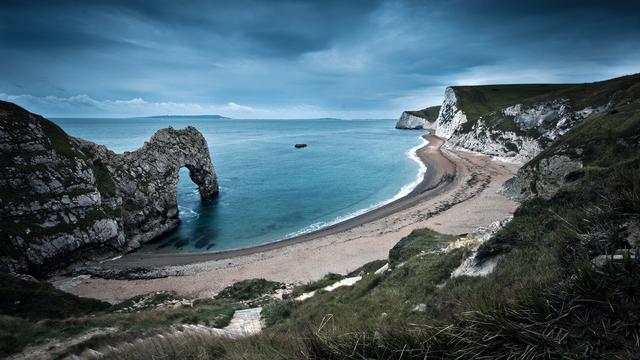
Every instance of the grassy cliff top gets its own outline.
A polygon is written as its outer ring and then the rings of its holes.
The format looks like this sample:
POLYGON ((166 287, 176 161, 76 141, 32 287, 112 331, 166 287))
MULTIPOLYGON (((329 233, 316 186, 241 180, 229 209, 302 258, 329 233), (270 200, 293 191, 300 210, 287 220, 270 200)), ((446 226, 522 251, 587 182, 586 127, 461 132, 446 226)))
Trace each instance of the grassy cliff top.
POLYGON ((437 118, 440 110, 440 106, 432 106, 421 110, 413 111, 406 111, 406 113, 415 116, 423 118, 431 122, 435 121, 437 118))
MULTIPOLYGON (((568 99, 576 110, 590 106, 595 107, 606 104, 616 92, 624 91, 640 81, 640 74, 635 74, 598 82, 578 84, 519 84, 497 85, 467 86, 453 86, 458 102, 458 106, 466 113, 469 124, 473 124, 482 116, 518 104, 529 105, 555 99, 568 99)), ((470 129, 470 125, 464 127, 470 129)))
MULTIPOLYGON (((640 158, 640 80, 638 76, 634 76, 637 80, 628 87, 619 91, 617 95, 619 99, 614 106, 607 111, 589 117, 576 126, 524 166, 530 167, 536 164, 541 160, 555 155, 564 154, 573 158, 579 158, 585 166, 602 168, 609 167, 622 162, 631 161, 640 158)), ((594 96, 607 92, 606 87, 600 86, 606 91, 595 92, 594 96)))

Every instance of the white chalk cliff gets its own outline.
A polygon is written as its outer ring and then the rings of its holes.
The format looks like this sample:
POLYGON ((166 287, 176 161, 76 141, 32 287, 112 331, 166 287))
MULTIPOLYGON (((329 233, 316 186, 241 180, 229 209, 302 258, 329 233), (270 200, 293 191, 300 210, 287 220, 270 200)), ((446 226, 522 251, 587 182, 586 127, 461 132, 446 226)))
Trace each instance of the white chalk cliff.
POLYGON ((458 106, 458 100, 455 91, 451 86, 445 89, 445 98, 442 104, 436 123, 436 135, 443 138, 449 139, 458 128, 467 121, 467 116, 458 106))
POLYGON ((402 113, 402 114, 395 127, 398 129, 426 129, 433 128, 433 123, 429 122, 425 119, 411 114, 406 111, 402 113))
POLYGON ((518 161, 524 162, 533 158, 551 143, 586 118, 594 114, 606 111, 611 107, 612 99, 607 103, 591 105, 574 111, 572 102, 566 97, 549 98, 527 105, 519 103, 508 106, 472 119, 461 108, 456 88, 448 87, 445 92, 445 97, 436 121, 435 134, 448 140, 445 147, 452 148, 461 148, 493 156, 508 158, 518 161))

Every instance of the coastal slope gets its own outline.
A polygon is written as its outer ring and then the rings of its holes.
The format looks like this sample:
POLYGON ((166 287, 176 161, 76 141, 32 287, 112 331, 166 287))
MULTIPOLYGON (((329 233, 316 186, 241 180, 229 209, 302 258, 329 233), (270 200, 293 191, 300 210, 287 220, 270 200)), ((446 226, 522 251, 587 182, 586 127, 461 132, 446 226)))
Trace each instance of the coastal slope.
POLYGON ((580 84, 529 84, 507 85, 455 86, 446 89, 445 98, 436 122, 435 134, 447 139, 447 147, 457 147, 493 156, 503 157, 522 162, 530 160, 572 128, 587 118, 608 112, 629 97, 629 93, 640 81, 640 74, 637 74, 599 82, 580 84))
POLYGON ((190 127, 182 130, 160 129, 140 150, 117 155, 103 146, 69 136, 53 122, 11 103, 0 101, 0 143, 3 171, 0 175, 2 194, 0 199, 1 235, 0 271, 32 274, 42 276, 76 261, 126 251, 177 226, 176 184, 180 167, 187 167, 194 182, 199 186, 201 197, 209 200, 219 190, 205 139, 198 131, 190 127))

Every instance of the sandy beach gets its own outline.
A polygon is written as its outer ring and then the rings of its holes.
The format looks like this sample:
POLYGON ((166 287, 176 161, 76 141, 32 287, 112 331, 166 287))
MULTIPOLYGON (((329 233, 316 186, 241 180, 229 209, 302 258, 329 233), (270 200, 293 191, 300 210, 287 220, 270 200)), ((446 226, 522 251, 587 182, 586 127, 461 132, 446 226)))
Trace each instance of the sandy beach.
POLYGON ((486 156, 464 151, 442 149, 443 139, 428 134, 428 144, 418 150, 418 157, 428 166, 423 181, 407 196, 367 213, 318 231, 264 246, 221 253, 190 255, 156 255, 132 253, 100 265, 113 271, 126 271, 133 268, 152 268, 169 276, 160 278, 133 280, 118 280, 87 277, 56 277, 51 280, 56 287, 74 294, 114 302, 154 291, 173 291, 184 297, 211 297, 225 287, 243 279, 258 278, 297 284, 317 280, 329 272, 346 273, 372 260, 385 259, 391 247, 414 229, 427 227, 446 234, 462 234, 505 217, 516 209, 518 204, 497 193, 502 184, 514 174, 520 165, 496 160, 486 156))

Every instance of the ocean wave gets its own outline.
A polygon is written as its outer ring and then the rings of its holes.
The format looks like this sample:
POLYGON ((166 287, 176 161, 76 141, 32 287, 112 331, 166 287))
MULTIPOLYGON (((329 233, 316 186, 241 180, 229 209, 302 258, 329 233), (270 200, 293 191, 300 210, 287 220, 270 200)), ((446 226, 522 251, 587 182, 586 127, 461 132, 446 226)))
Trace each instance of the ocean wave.
POLYGON ((369 207, 355 211, 326 222, 317 222, 306 227, 298 231, 290 233, 285 236, 285 239, 291 238, 319 230, 339 223, 369 212, 399 199, 411 193, 422 181, 427 170, 426 165, 421 160, 417 154, 417 151, 429 143, 424 137, 420 136, 421 144, 418 145, 408 150, 406 154, 409 158, 417 163, 419 167, 415 180, 410 183, 403 186, 398 193, 393 196, 393 197, 375 204, 369 207))
POLYGON ((197 219, 200 215, 198 212, 190 208, 179 205, 178 204, 179 215, 180 219, 184 221, 189 221, 195 219, 197 219))

